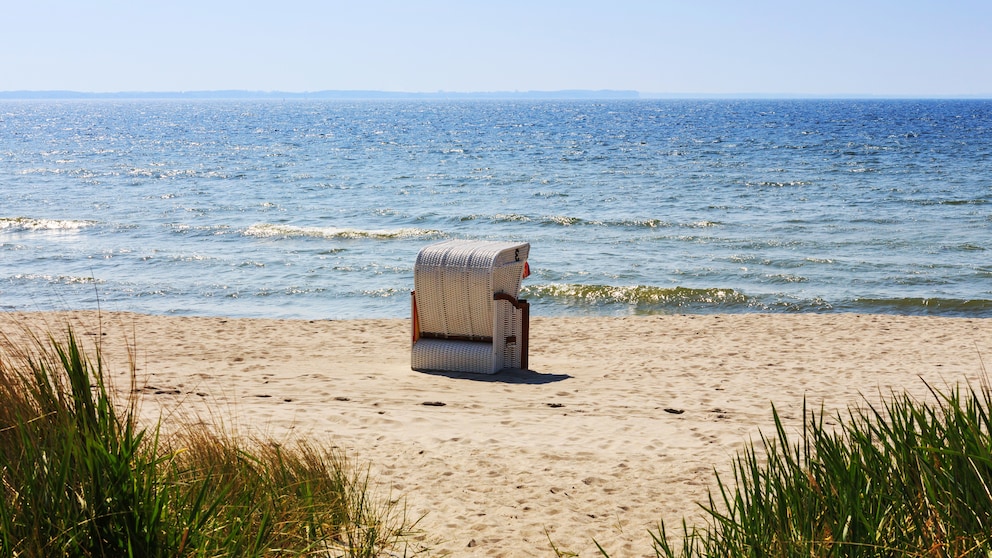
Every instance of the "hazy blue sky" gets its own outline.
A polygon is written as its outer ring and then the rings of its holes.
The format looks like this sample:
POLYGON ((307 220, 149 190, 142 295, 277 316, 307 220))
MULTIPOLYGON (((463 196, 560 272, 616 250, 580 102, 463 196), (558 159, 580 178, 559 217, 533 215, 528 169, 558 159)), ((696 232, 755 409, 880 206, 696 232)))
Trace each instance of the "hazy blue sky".
POLYGON ((406 92, 592 89, 625 89, 662 93, 954 96, 992 94, 992 0, 642 0, 489 0, 357 0, 353 2, 305 0, 5 0, 0 45, 0 90, 177 91, 229 89, 299 91, 368 89, 406 92))

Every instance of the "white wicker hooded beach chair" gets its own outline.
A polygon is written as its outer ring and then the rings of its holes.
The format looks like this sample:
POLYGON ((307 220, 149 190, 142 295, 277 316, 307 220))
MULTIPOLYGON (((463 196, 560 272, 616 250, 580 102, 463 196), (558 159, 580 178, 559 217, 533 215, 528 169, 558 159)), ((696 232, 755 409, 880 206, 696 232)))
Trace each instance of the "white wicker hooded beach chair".
POLYGON ((529 331, 529 304, 518 297, 530 247, 528 243, 452 240, 427 246, 419 252, 414 269, 414 290, 412 294, 413 339, 411 365, 414 370, 430 370, 492 374, 506 368, 526 369, 529 331))

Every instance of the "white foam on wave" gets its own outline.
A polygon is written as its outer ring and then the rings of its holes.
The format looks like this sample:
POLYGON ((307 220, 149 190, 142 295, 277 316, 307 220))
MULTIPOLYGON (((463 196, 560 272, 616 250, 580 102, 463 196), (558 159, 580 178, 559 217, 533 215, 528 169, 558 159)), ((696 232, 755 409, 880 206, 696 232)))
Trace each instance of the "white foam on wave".
POLYGON ((0 231, 9 232, 34 231, 73 231, 98 224, 98 221, 87 220, 45 219, 22 217, 18 217, 6 218, 0 217, 0 231))
POLYGON ((306 237, 352 239, 394 239, 444 236, 441 231, 429 229, 411 228, 405 228, 378 230, 353 229, 333 227, 292 226, 262 223, 250 226, 244 231, 244 235, 264 238, 279 237, 306 237))
POLYGON ((27 282, 39 281, 62 285, 83 284, 102 284, 106 281, 89 276, 53 275, 43 274, 16 274, 11 277, 18 281, 29 281, 27 282))

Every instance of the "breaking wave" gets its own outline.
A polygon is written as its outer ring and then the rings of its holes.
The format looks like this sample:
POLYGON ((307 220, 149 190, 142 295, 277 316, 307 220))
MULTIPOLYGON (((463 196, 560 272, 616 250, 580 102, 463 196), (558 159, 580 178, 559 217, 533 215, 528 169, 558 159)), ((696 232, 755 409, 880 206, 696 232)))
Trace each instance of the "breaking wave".
POLYGON ((628 286, 552 283, 537 285, 526 285, 521 290, 521 297, 542 304, 553 314, 566 313, 570 310, 613 313, 617 310, 632 311, 637 314, 665 313, 682 311, 703 312, 713 311, 734 313, 755 311, 777 313, 816 312, 823 313, 850 312, 909 315, 966 316, 986 318, 992 317, 992 300, 984 299, 920 298, 860 298, 828 301, 821 298, 784 298, 780 295, 746 295, 734 289, 710 288, 663 287, 640 285, 628 286))
POLYGON ((523 214, 474 214, 465 216, 459 218, 460 221, 487 221, 495 223, 506 223, 521 222, 534 224, 542 226, 562 226, 566 227, 579 226, 613 227, 618 228, 647 228, 651 229, 662 228, 705 228, 719 226, 717 222, 704 220, 696 222, 672 222, 661 219, 652 218, 642 219, 619 219, 593 220, 564 215, 531 216, 523 214))
POLYGON ((266 238, 280 237, 285 238, 294 238, 307 237, 331 239, 392 239, 444 237, 441 231, 429 229, 411 228, 404 228, 381 230, 371 230, 330 227, 314 227, 268 224, 263 223, 250 226, 243 232, 247 236, 266 238))
POLYGON ((550 284, 524 286, 522 296, 531 299, 548 301, 557 304, 570 306, 581 305, 620 305, 659 308, 678 308, 702 306, 718 306, 725 309, 729 306, 748 306, 750 298, 732 289, 711 288, 705 289, 674 287, 670 288, 644 285, 624 286, 550 283, 550 284))
POLYGON ((98 221, 86 220, 52 219, 44 219, 24 217, 13 217, 9 218, 0 218, 0 231, 7 232, 48 231, 73 231, 98 224, 98 221))

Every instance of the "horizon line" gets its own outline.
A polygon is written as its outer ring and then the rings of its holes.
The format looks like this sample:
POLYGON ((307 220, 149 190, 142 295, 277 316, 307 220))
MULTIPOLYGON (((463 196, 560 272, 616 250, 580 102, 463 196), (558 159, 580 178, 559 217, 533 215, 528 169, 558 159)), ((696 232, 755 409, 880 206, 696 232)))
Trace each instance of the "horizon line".
POLYGON ((92 92, 72 90, 22 90, 0 91, 0 99, 6 100, 73 99, 328 99, 351 100, 425 100, 546 99, 583 100, 662 99, 811 99, 864 99, 937 100, 941 99, 974 100, 992 99, 992 94, 945 94, 941 95, 836 93, 832 94, 786 93, 712 93, 692 92, 670 93, 644 92, 633 90, 601 89, 584 89, 489 91, 451 91, 417 92, 351 89, 295 92, 275 90, 268 91, 239 89, 157 91, 142 91, 92 92))

